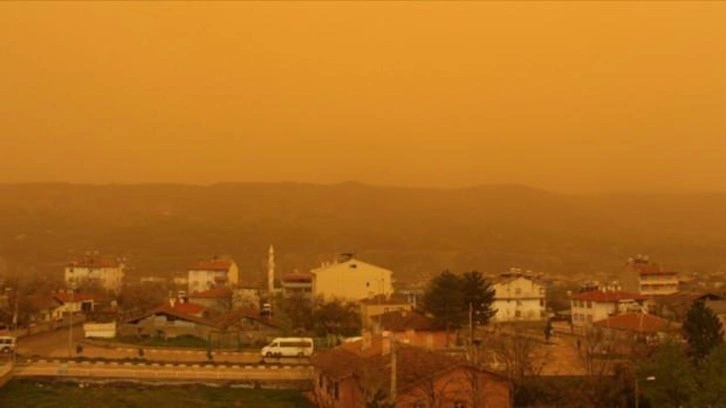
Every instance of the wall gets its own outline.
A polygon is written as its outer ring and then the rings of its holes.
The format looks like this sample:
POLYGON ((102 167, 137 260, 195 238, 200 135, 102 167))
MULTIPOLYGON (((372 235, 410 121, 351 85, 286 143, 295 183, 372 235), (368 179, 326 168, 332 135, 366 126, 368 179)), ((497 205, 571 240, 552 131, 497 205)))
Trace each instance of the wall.
POLYGON ((530 279, 521 277, 492 285, 495 290, 495 299, 492 307, 498 311, 493 318, 494 321, 505 321, 522 320, 535 321, 544 319, 546 307, 545 302, 545 291, 544 286, 537 283, 530 279))
POLYGON ((456 402, 463 402, 466 407, 506 408, 511 406, 510 395, 510 387, 507 381, 487 372, 478 372, 469 368, 460 367, 430 380, 424 379, 417 384, 405 390, 401 390, 397 399, 397 406, 404 407, 410 407, 419 402, 424 407, 453 407, 456 402))
POLYGON ((392 271, 355 260, 351 260, 322 268, 313 270, 313 296, 333 297, 356 301, 379 294, 390 295, 392 291, 391 277, 392 271))

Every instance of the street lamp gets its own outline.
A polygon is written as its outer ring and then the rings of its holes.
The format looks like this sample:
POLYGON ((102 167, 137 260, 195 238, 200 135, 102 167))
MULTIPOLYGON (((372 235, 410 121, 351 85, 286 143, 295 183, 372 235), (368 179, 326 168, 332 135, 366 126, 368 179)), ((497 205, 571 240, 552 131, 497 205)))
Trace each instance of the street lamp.
MULTIPOLYGON (((635 401, 635 405, 634 403, 635 408, 639 408, 639 380, 637 375, 636 374, 634 381, 634 385, 635 389, 634 390, 635 396, 634 394, 635 401)), ((655 381, 656 377, 654 376, 649 376, 644 379, 644 380, 649 382, 651 381, 655 381)))

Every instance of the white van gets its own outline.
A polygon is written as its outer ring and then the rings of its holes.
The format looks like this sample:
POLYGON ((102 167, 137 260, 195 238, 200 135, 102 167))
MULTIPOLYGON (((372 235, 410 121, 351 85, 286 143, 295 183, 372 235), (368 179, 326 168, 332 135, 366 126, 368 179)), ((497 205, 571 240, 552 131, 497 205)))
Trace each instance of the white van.
POLYGON ((15 338, 10 336, 0 336, 0 353, 11 353, 15 351, 15 338))
POLYGON ((313 338, 275 338, 270 344, 262 348, 261 353, 262 357, 310 357, 313 353, 313 338))

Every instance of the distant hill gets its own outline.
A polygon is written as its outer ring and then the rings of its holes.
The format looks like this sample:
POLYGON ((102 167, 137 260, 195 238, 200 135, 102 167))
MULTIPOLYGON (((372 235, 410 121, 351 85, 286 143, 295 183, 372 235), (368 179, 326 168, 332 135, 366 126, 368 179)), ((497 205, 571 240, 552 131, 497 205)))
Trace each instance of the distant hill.
POLYGON ((476 269, 493 274, 514 266, 550 274, 586 274, 619 272, 627 258, 640 252, 682 271, 702 272, 726 269, 726 194, 641 194, 563 195, 516 185, 495 185, 461 189, 422 189, 367 186, 355 183, 324 185, 283 183, 275 184, 220 184, 207 186, 161 184, 123 185, 30 184, 0 185, 0 272, 59 274, 64 263, 89 249, 125 257, 138 275, 181 271, 194 261, 217 254, 233 256, 240 265, 244 279, 255 282, 264 275, 267 246, 275 244, 279 272, 306 270, 343 252, 354 252, 362 259, 391 268, 399 280, 420 280, 445 268, 460 271, 476 269))

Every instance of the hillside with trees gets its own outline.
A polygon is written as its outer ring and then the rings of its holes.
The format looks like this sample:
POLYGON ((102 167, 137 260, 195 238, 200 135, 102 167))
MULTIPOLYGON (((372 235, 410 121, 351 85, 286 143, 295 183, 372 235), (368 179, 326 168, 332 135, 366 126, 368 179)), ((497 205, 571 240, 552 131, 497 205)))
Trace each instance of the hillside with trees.
POLYGON ((515 266, 549 274, 587 274, 619 272, 628 257, 642 252, 679 271, 696 272, 723 271, 726 264, 726 194, 653 194, 563 195, 516 185, 497 185, 458 189, 422 189, 367 186, 355 183, 324 185, 281 183, 277 184, 220 184, 208 186, 158 184, 126 185, 26 184, 0 185, 0 274, 60 275, 63 263, 90 250, 126 258, 135 275, 166 274, 184 270, 190 263, 215 255, 230 255, 238 261, 244 279, 253 283, 264 275, 267 246, 275 244, 278 271, 306 270, 343 252, 355 252, 359 258, 394 269, 398 281, 425 280, 447 268, 453 271, 479 270, 488 275, 515 266))

